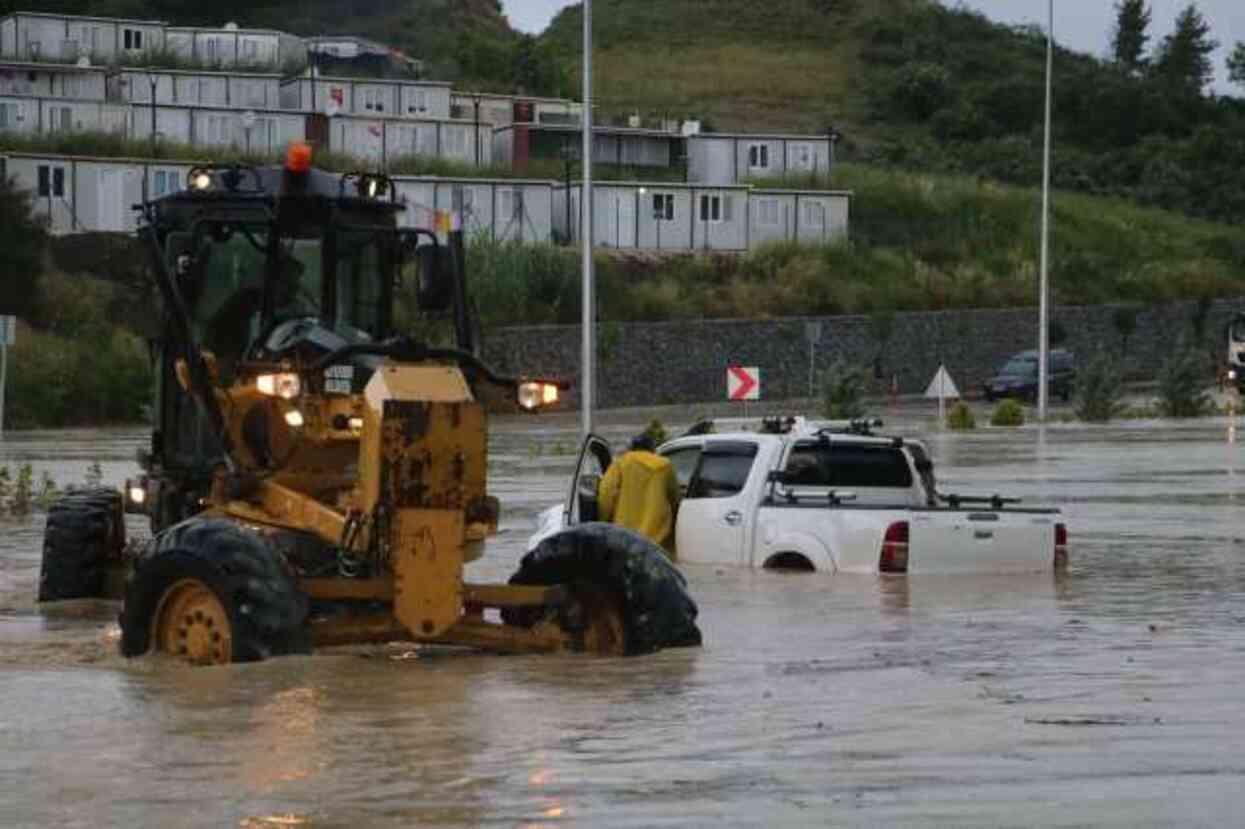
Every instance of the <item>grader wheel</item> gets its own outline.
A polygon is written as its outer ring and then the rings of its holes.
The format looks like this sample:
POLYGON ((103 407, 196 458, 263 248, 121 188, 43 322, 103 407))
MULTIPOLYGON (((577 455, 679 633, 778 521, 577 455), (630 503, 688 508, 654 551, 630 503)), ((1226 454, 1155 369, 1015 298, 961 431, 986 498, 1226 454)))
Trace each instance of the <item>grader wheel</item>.
POLYGON ((70 599, 103 598, 106 594, 106 568, 109 560, 120 554, 125 542, 125 530, 122 511, 122 498, 119 492, 101 488, 70 492, 52 504, 47 517, 37 601, 44 602, 70 599))
MULTIPOLYGON (((591 653, 629 655, 650 653, 664 648, 700 646, 702 635, 696 624, 697 607, 686 591, 686 581, 660 549, 640 535, 611 524, 587 522, 547 538, 525 556, 509 582, 519 585, 571 585, 571 602, 557 621, 560 628, 572 636, 573 645, 591 653)), ((502 618, 508 624, 531 628, 539 619, 527 609, 503 610, 502 618)))
POLYGON ((215 665, 228 664, 232 658, 232 627, 226 610, 211 589, 198 580, 188 578, 177 582, 168 589, 160 601, 153 624, 156 650, 176 657, 193 665, 215 665))
POLYGON ((276 656, 311 652, 311 639, 307 623, 309 606, 283 556, 273 545, 252 530, 226 519, 193 519, 171 528, 156 536, 137 560, 127 590, 120 622, 122 631, 121 648, 125 656, 138 656, 154 649, 195 665, 214 665, 261 660, 276 656))

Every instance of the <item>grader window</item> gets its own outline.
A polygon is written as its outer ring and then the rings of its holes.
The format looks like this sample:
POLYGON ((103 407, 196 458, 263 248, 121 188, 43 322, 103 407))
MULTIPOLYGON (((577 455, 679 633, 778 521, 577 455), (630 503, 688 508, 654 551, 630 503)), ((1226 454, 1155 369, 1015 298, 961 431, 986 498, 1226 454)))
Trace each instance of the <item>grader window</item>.
POLYGON ((322 242, 320 238, 282 239, 280 260, 274 273, 273 288, 274 322, 305 317, 318 317, 321 313, 322 283, 322 242))
POLYGON ((271 290, 275 321, 319 315, 321 304, 321 243, 319 238, 282 240, 277 262, 270 268, 268 250, 268 227, 258 224, 223 223, 200 227, 198 234, 171 233, 168 244, 168 257, 194 324, 196 338, 204 348, 216 355, 223 382, 231 382, 235 364, 263 331, 264 290, 271 290))
POLYGON ((203 347, 217 357, 223 380, 230 382, 234 365, 259 331, 266 260, 264 249, 266 233, 262 228, 250 228, 251 240, 239 228, 221 225, 201 234, 196 249, 183 277, 183 290, 198 331, 197 335, 203 347))
POLYGON ((336 288, 337 327, 362 331, 378 338, 385 336, 388 318, 385 286, 390 271, 387 265, 386 235, 371 231, 345 231, 338 234, 337 245, 336 288))

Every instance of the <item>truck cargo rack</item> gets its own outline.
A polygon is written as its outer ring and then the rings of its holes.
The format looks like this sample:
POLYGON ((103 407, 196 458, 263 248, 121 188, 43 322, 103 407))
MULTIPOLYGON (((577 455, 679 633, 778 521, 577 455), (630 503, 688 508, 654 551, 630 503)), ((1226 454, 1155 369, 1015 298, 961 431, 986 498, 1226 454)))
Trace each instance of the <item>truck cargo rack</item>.
POLYGON ((861 418, 830 420, 811 419, 804 416, 781 416, 705 418, 692 425, 683 436, 691 436, 729 432, 751 432, 761 434, 786 435, 791 434, 811 436, 841 434, 869 437, 877 436, 873 430, 884 426, 880 418, 861 418))
POLYGON ((1004 497, 1000 495, 982 496, 974 496, 955 494, 948 494, 938 493, 938 500, 955 509, 968 505, 989 505, 992 509, 1000 510, 1007 506, 1021 503, 1023 499, 1011 497, 1004 497))

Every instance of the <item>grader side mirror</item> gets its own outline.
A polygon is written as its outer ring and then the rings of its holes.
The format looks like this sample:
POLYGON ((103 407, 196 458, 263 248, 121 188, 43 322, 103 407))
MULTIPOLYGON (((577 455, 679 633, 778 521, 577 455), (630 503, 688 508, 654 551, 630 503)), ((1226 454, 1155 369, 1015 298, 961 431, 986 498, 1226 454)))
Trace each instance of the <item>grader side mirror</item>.
POLYGON ((431 233, 418 232, 401 232, 399 241, 400 259, 402 266, 414 266, 416 272, 417 302, 421 311, 444 312, 452 308, 454 296, 454 275, 451 258, 431 233), (428 235, 430 242, 419 245, 419 236, 428 235))

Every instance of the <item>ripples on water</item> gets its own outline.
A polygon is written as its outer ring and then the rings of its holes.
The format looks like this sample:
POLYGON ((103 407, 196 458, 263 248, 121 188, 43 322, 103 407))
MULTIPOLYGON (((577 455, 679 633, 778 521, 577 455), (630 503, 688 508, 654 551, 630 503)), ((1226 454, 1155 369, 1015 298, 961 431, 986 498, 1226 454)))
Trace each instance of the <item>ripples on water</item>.
MULTIPOLYGON (((0 672, 5 702, 0 714, 0 823, 7 825, 342 826, 614 824, 1107 825, 1236 824, 1244 804, 1241 689, 1245 675, 1245 489, 1245 464, 1223 421, 936 435, 929 440, 946 490, 1013 493, 1064 508, 1072 531, 1072 567, 1064 577, 887 578, 773 574, 703 567, 686 569, 701 610, 706 648, 625 661, 570 657, 497 657, 405 646, 350 648, 256 665, 194 670, 151 659, 127 663, 116 655, 115 604, 91 601, 38 610, 31 599, 38 571, 42 517, 4 523, 0 530, 0 672)), ((506 504, 502 533, 472 577, 504 579, 515 566, 537 511, 563 497, 576 443, 574 420, 501 422, 492 435, 492 489, 506 504)), ((96 459, 112 483, 134 472, 133 453, 147 438, 138 432, 82 432, 11 436, 0 444, 0 462, 29 462, 62 481, 77 481, 96 459)), ((638 418, 603 429, 619 442, 640 426, 638 418)))

